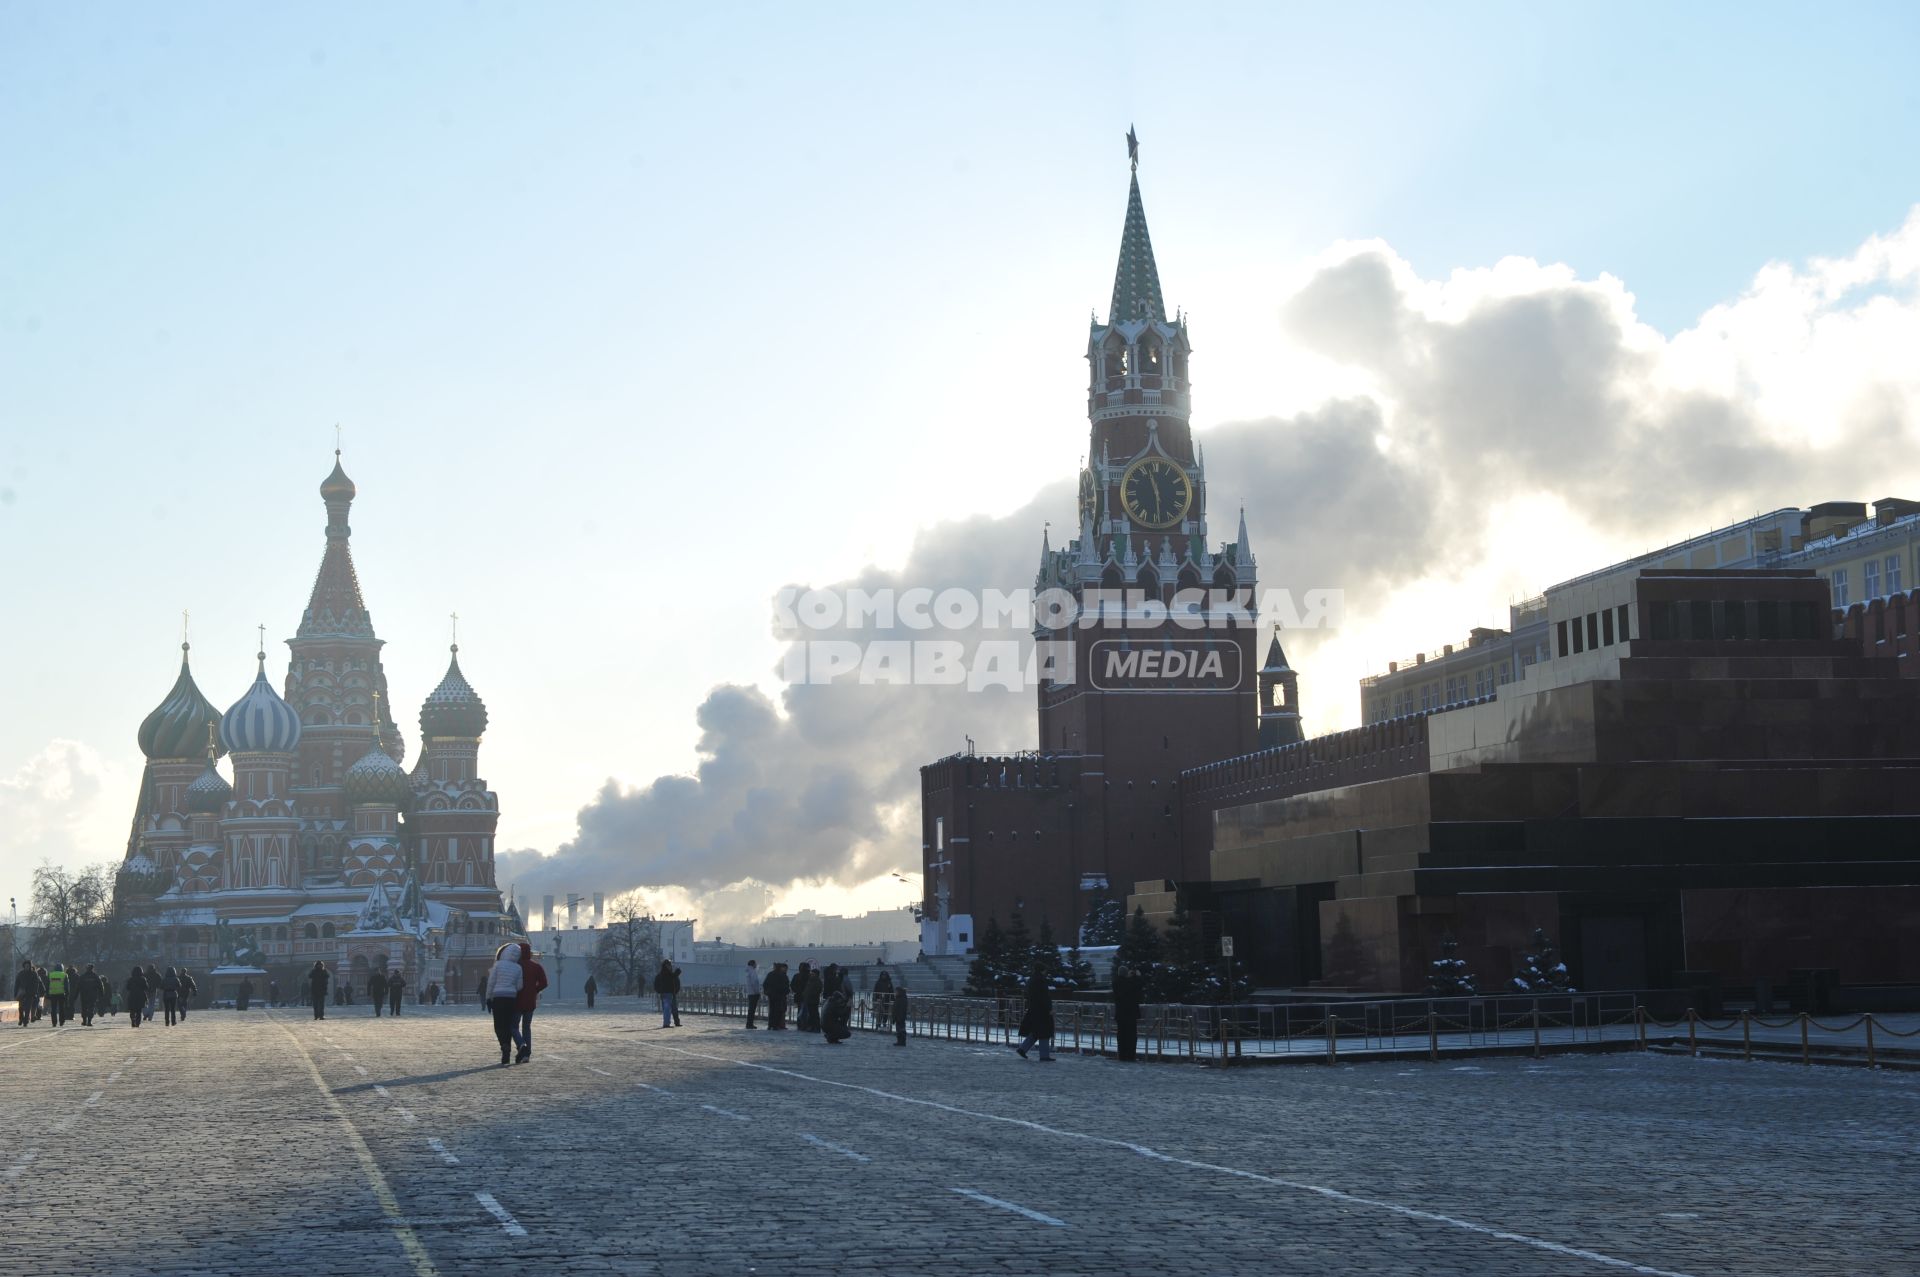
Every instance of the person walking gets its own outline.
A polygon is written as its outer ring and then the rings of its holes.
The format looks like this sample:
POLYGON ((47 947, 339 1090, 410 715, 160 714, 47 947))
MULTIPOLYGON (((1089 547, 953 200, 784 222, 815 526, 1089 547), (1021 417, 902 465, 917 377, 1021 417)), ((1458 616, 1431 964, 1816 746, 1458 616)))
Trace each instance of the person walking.
POLYGON ((406 986, 406 982, 403 974, 397 970, 388 978, 387 991, 390 1013, 396 1019, 401 1013, 403 997, 406 986))
POLYGON ((47 1012, 51 1027, 58 1028, 65 1022, 69 976, 61 963, 56 962, 47 974, 45 983, 47 1012))
POLYGON ((766 1030, 786 1030, 786 1014, 791 985, 785 962, 775 962, 772 969, 765 978, 763 984, 763 993, 767 1001, 766 1030))
POLYGON ((368 995, 372 1005, 374 1017, 379 1018, 385 1008, 388 982, 387 976, 382 971, 376 970, 370 976, 368 982, 368 995))
POLYGON ((531 1058, 531 1025, 540 994, 549 984, 543 965, 537 962, 529 944, 523 942, 518 946, 520 963, 523 973, 522 987, 516 997, 516 1039, 518 1047, 517 1062, 524 1063, 531 1058))
POLYGON ((876 1008, 881 1005, 880 1000, 883 996, 891 994, 894 986, 891 974, 883 968, 877 975, 874 982, 872 991, 876 1008))
POLYGON ((29 1025, 37 1010, 40 988, 39 976, 30 959, 23 959, 14 981, 14 995, 17 1003, 18 1023, 22 1028, 29 1025))
POLYGON ((798 984, 797 995, 799 1006, 796 1027, 802 1032, 815 1032, 820 1030, 820 1006, 822 982, 819 972, 811 969, 809 964, 803 962, 798 969, 798 984))
POLYGON ((162 1001, 166 1027, 174 1027, 177 1021, 179 985, 176 969, 170 966, 161 974, 162 1001))
POLYGON ((894 1045, 901 1047, 907 1045, 908 1006, 907 986, 904 977, 891 992, 891 1014, 895 1037, 894 1045))
POLYGON ((249 1009, 253 993, 253 987, 249 979, 243 977, 236 991, 236 1010, 245 1011, 249 1009))
POLYGON ((755 1028, 754 1020, 761 1000, 763 984, 755 959, 748 959, 743 980, 743 988, 747 1001, 746 1028, 750 1030, 755 1028))
POLYGON ((131 1027, 138 1028, 143 1020, 143 1013, 148 1001, 148 991, 145 974, 136 964, 124 986, 127 1007, 131 1027))
POLYGON ((653 982, 653 988, 658 998, 663 1021, 662 1028, 679 1027, 677 1008, 677 994, 679 990, 679 976, 670 960, 663 958, 653 982))
POLYGON ((1051 1045, 1054 1029, 1052 992, 1043 973, 1036 970, 1030 976, 1025 993, 1025 1010, 1019 1025, 1022 1040, 1015 1050, 1024 1058, 1028 1058, 1028 1049, 1038 1044, 1040 1062, 1052 1062, 1051 1045))
POLYGON ((838 1045, 851 1036, 850 1024, 853 996, 850 977, 834 967, 829 967, 830 991, 827 996, 822 1018, 822 1033, 828 1045, 838 1045))
POLYGON ((316 960, 308 975, 309 996, 314 1020, 323 1020, 325 1016, 328 987, 332 978, 323 961, 316 960))
POLYGON ((487 973, 483 973, 478 982, 475 990, 477 1000, 483 1013, 487 1012, 489 1008, 487 996, 487 990, 489 981, 487 973))
POLYGON ((162 985, 161 974, 154 963, 150 962, 145 969, 147 1000, 145 1019, 151 1021, 157 1018, 162 995, 162 985))
POLYGON ((268 1002, 270 1007, 276 1008, 281 1005, 281 994, 277 979, 269 981, 268 1002))
POLYGON ((593 1009, 598 988, 596 978, 590 973, 584 984, 583 989, 588 1010, 593 1009))
POLYGON ((1116 963, 1113 971, 1112 990, 1116 1035, 1117 1058, 1121 1061, 1133 1061, 1137 1059, 1137 1048, 1139 1017, 1145 991, 1144 979, 1131 963, 1116 963))
POLYGON ((197 993, 197 984, 185 967, 179 967, 177 973, 180 986, 178 1019, 183 1022, 187 1014, 187 1008, 190 1001, 197 993))
POLYGON ((98 1013, 101 1000, 102 981, 93 964, 88 964, 77 980, 81 1016, 83 1027, 91 1027, 94 1017, 98 1013))
POLYGON ((501 1053, 500 1065, 507 1068, 511 1063, 515 1044, 518 1015, 517 1000, 524 981, 524 974, 519 959, 519 945, 510 943, 501 947, 484 984, 486 1003, 492 1014, 494 1029, 501 1053))

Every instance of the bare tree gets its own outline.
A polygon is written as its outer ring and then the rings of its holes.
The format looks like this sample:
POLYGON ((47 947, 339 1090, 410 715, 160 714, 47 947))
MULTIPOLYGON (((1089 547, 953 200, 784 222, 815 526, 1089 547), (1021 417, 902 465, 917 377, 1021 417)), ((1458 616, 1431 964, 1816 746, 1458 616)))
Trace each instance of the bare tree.
POLYGON ((611 990, 633 995, 644 992, 653 971, 657 969, 661 959, 660 926, 644 903, 640 892, 630 891, 614 898, 607 906, 607 922, 594 951, 591 968, 597 980, 611 990))
POLYGON ((125 915, 115 892, 115 875, 108 865, 96 865, 76 872, 45 862, 34 872, 30 894, 29 923, 34 930, 33 949, 40 961, 82 962, 118 959, 129 948, 125 915))

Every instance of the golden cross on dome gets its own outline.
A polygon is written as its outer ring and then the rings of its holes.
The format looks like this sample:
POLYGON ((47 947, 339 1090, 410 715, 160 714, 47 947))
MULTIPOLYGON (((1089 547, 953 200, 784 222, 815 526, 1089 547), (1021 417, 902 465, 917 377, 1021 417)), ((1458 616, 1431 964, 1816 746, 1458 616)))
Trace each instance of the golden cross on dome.
POLYGON ((264 662, 264 623, 257 625, 259 646, 258 651, 258 659, 264 662))
POLYGON ((336 436, 336 458, 340 458, 342 447, 342 428, 337 422, 335 426, 336 436))
POLYGON ((189 639, 189 611, 183 608, 182 615, 182 629, 183 649, 189 639))
POLYGON ((457 651, 457 630, 458 616, 457 611, 450 614, 451 628, 451 641, 457 651))

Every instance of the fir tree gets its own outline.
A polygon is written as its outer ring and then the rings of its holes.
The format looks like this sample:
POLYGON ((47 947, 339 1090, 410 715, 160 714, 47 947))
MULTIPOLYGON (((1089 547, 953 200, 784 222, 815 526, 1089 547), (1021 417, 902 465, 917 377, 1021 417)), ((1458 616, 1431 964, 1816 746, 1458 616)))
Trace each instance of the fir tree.
POLYGON ((1195 924, 1183 901, 1176 898, 1175 909, 1169 918, 1164 939, 1163 955, 1157 974, 1158 995, 1168 1001, 1187 1001, 1210 995, 1209 985, 1217 985, 1219 980, 1206 956, 1204 934, 1195 924))
POLYGON ((1513 979, 1513 987, 1517 992, 1549 993, 1574 991, 1570 981, 1570 973, 1542 928, 1536 928, 1531 939, 1531 951, 1523 959, 1520 971, 1513 979))
POLYGON ((1146 920, 1142 906, 1136 906, 1125 934, 1119 942, 1118 959, 1143 974, 1149 974, 1160 958, 1161 948, 1160 937, 1146 920))
POLYGON ((1012 915, 1010 924, 1005 933, 1004 948, 1000 957, 996 987, 1003 993, 1016 993, 1024 986, 1026 977, 1033 965, 1035 945, 1022 911, 1016 910, 1012 915))
POLYGON ((1064 972, 1060 951, 1055 942, 1048 919, 1043 916, 1027 968, 1028 972, 1040 975, 1051 984, 1058 985, 1064 972))
POLYGON ((1006 938, 995 918, 990 916, 985 928, 977 934, 975 946, 975 957, 970 966, 965 992, 971 996, 982 997, 993 996, 1000 988, 1002 964, 1006 953, 1006 938))
POLYGON ((1106 897, 1093 904, 1080 927, 1079 944, 1091 947, 1119 945, 1124 936, 1127 919, 1123 907, 1119 901, 1106 897))
POLYGON ((1062 980, 1062 987, 1071 991, 1083 991, 1093 988, 1095 983, 1095 974, 1091 963, 1082 956, 1080 946, 1076 943, 1068 950, 1062 980))
POLYGON ((1427 992, 1434 996, 1477 996, 1477 990, 1474 977, 1464 960, 1457 956, 1458 942, 1450 934, 1440 942, 1441 956, 1431 962, 1427 992))

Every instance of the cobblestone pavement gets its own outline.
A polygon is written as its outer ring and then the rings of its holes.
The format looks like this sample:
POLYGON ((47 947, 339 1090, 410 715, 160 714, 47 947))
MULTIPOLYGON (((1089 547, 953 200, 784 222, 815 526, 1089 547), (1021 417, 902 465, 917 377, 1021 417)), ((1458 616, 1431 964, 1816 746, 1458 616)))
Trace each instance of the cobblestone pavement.
POLYGON ((500 1069, 488 1019, 473 1008, 410 1009, 398 1022, 342 1007, 315 1023, 305 1011, 195 1012, 183 1027, 0 1028, 0 1202, 6 1271, 32 1275, 290 1273, 299 1277, 602 1273, 717 1274, 851 1273, 1920 1274, 1914 1133, 1920 1126, 1920 1075, 1619 1055, 1228 1070, 1069 1058, 1044 1067, 1000 1048, 916 1042, 904 1050, 868 1033, 830 1049, 815 1034, 748 1032, 735 1021, 692 1016, 676 1031, 629 1002, 616 1009, 542 1011, 531 1065, 500 1069))

